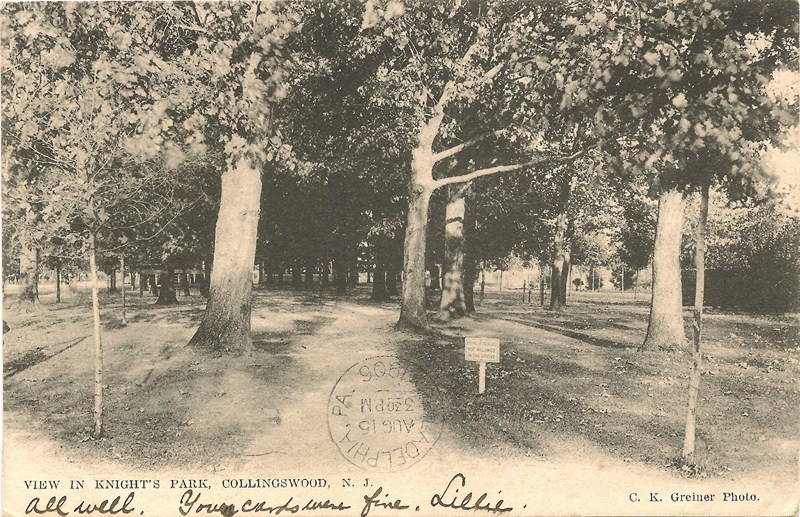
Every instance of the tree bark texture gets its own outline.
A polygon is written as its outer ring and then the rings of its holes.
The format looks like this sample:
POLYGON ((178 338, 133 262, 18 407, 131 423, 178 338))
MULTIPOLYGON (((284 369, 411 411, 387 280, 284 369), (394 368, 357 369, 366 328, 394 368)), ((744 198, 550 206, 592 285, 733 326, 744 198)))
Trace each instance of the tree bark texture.
POLYGON ((220 206, 215 232, 215 244, 208 303, 200 326, 188 344, 220 350, 244 351, 253 348, 250 332, 252 284, 252 269, 254 264, 262 185, 260 168, 247 157, 240 157, 235 164, 223 173, 220 206))
POLYGON ((35 246, 24 229, 20 239, 20 254, 19 258, 20 266, 20 274, 22 285, 18 298, 18 305, 17 309, 21 312, 35 312, 40 310, 39 293, 38 289, 39 277, 39 267, 40 255, 39 251, 35 246))
POLYGON ((680 254, 682 234, 684 198, 682 192, 673 189, 662 192, 659 198, 658 213, 653 259, 651 305, 647 335, 639 350, 671 349, 685 345, 686 341, 682 311, 681 289, 680 254))
POLYGON ((464 316, 467 312, 464 293, 465 276, 464 271, 464 254, 465 246, 464 221, 466 206, 465 189, 461 186, 449 186, 449 190, 445 216, 445 231, 444 242, 445 246, 444 267, 444 278, 438 318, 445 321, 464 316))
POLYGON ((566 303, 565 291, 561 289, 563 272, 566 270, 565 239, 568 222, 568 216, 567 212, 572 180, 568 180, 561 187, 558 200, 558 212, 556 217, 553 247, 553 256, 551 274, 551 290, 550 309, 557 311, 561 309, 566 303))
POLYGON ((692 368, 690 376, 687 415, 682 455, 685 460, 694 456, 696 436, 696 416, 702 364, 701 340, 704 293, 705 244, 708 209, 709 187, 704 184, 701 195, 700 215, 696 231, 695 243, 696 247, 695 256, 696 279, 693 318, 692 368))
POLYGON ((104 411, 103 376, 103 351, 99 302, 99 297, 98 278, 96 260, 96 237, 94 233, 90 233, 89 238, 89 257, 93 323, 94 353, 95 380, 94 385, 94 405, 93 412, 94 424, 93 437, 98 440, 103 436, 104 430, 104 421, 103 417, 104 411))
POLYGON ((157 299, 155 303, 158 305, 173 305, 178 303, 176 292, 174 285, 174 265, 167 263, 162 266, 162 270, 159 277, 160 287, 157 299))
POLYGON ((403 278, 400 317, 396 327, 413 331, 429 331, 429 325, 425 308, 425 263, 428 216, 430 198, 436 186, 433 179, 433 168, 436 162, 432 148, 444 116, 444 108, 452 87, 448 86, 436 106, 433 116, 420 126, 417 136, 417 146, 412 150, 407 221, 404 244, 403 278))
POLYGON ((416 185, 411 188, 404 245, 404 274, 402 288, 401 310, 398 328, 414 331, 428 331, 429 325, 425 305, 425 260, 429 202, 432 191, 421 185, 416 185))

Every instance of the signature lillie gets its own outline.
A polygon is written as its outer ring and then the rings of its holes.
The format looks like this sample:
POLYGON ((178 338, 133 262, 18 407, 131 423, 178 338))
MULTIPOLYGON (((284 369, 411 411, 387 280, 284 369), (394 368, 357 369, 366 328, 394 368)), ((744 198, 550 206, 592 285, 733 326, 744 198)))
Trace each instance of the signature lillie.
MULTIPOLYGON (((488 492, 480 493, 473 502, 474 492, 470 491, 465 494, 461 492, 466 486, 466 478, 464 474, 458 473, 452 477, 443 491, 432 496, 430 502, 431 507, 451 508, 455 510, 474 511, 486 511, 494 513, 506 513, 512 511, 513 507, 504 505, 504 500, 500 499, 493 503, 488 501, 488 492)), ((383 501, 379 498, 383 492, 383 487, 379 487, 371 496, 364 495, 365 503, 360 515, 366 517, 372 508, 377 508, 397 510, 407 510, 410 505, 404 504, 399 498, 392 501, 383 501)), ((419 506, 414 509, 419 511, 419 506)), ((384 495, 388 497, 388 493, 384 495)))

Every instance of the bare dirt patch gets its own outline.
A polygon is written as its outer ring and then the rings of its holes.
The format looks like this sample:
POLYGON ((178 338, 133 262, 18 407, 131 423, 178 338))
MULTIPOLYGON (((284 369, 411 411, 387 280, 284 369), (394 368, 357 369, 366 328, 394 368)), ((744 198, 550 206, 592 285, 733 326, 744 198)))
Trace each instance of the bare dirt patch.
POLYGON ((437 327, 435 335, 420 337, 391 330, 398 311, 395 303, 371 304, 365 291, 346 299, 297 292, 256 291, 253 319, 254 352, 244 355, 221 355, 186 347, 203 311, 203 298, 183 297, 178 307, 155 307, 151 297, 131 297, 128 326, 120 325, 118 297, 104 299, 104 328, 107 437, 99 441, 90 440, 93 372, 88 303, 79 295, 59 307, 49 303, 44 314, 12 315, 11 330, 4 338, 4 415, 12 433, 17 421, 82 461, 106 460, 146 470, 186 466, 217 471, 232 463, 269 458, 302 447, 310 462, 339 460, 324 432, 326 399, 338 376, 359 359, 392 352, 402 361, 422 365, 433 374, 413 379, 427 408, 446 430, 436 452, 437 456, 486 454, 511 460, 533 457, 555 464, 570 458, 594 458, 661 470, 667 475, 733 478, 743 476, 791 478, 796 459, 799 368, 796 317, 713 313, 707 318, 696 466, 674 461, 681 448, 690 360, 687 352, 635 352, 646 327, 646 308, 642 302, 605 304, 596 295, 586 301, 574 295, 567 310, 554 314, 534 304, 521 305, 515 291, 487 299, 476 316, 437 327), (486 396, 477 397, 477 364, 463 361, 463 335, 489 335, 502 339, 501 363, 488 367, 486 396))

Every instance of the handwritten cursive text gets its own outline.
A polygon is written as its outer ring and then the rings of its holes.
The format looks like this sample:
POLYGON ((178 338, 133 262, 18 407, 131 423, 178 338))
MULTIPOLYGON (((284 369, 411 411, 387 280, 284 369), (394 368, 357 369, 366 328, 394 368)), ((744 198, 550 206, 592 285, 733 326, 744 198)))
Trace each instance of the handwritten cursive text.
POLYGON ((460 493, 461 489, 466 486, 466 477, 461 473, 456 473, 451 479, 444 491, 440 494, 434 494, 431 499, 430 503, 432 507, 440 506, 446 508, 450 508, 469 511, 474 510, 479 510, 497 513, 503 513, 512 511, 513 507, 504 507, 502 498, 493 504, 487 501, 488 493, 484 492, 472 503, 473 494, 470 490, 465 496, 460 493))

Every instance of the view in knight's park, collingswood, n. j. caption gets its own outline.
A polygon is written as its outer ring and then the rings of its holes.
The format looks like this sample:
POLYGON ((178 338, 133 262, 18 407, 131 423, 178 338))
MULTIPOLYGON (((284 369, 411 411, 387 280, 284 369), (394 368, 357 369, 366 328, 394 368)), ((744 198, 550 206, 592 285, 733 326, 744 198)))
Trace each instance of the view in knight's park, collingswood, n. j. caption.
POLYGON ((800 127, 799 9, 795 0, 725 1, 344 0, 263 2, 6 2, 0 5, 0 166, 2 170, 3 384, 2 515, 318 515, 322 516, 595 515, 797 515, 800 489, 800 127))

